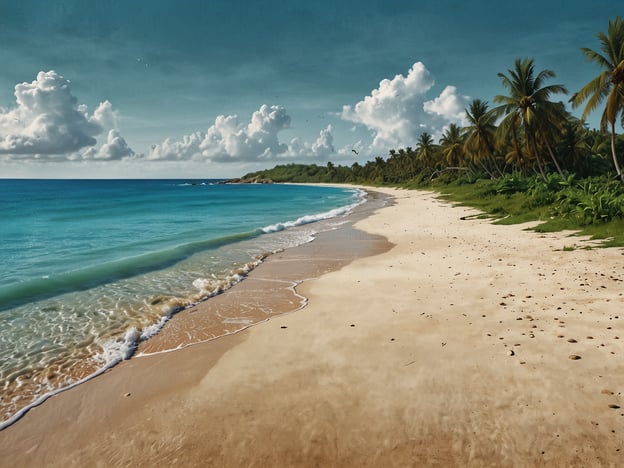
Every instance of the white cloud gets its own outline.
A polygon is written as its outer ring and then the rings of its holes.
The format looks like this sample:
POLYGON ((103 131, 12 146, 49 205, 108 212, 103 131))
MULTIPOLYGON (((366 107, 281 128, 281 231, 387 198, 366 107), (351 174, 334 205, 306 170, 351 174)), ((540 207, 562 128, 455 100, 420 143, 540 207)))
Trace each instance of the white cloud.
POLYGON ((130 148, 124 138, 119 133, 116 129, 112 129, 108 131, 107 142, 102 145, 98 150, 93 146, 81 155, 82 159, 109 160, 119 160, 131 157, 135 155, 134 151, 130 148))
POLYGON ((200 145, 205 136, 200 132, 196 132, 189 135, 185 135, 181 141, 176 141, 170 138, 165 139, 162 143, 153 145, 146 156, 147 160, 166 160, 170 161, 195 159, 201 156, 201 152, 200 145))
POLYGON ((445 88, 439 96, 434 99, 423 104, 423 109, 428 113, 432 115, 436 115, 447 121, 447 123, 452 123, 465 124, 465 111, 469 98, 465 96, 457 95, 457 87, 449 85, 445 87, 445 88))
POLYGON ((90 118, 91 122, 95 123, 104 129, 110 129, 117 128, 118 114, 117 110, 113 110, 112 104, 107 100, 100 103, 90 118))
POLYGON ((317 140, 313 143, 311 148, 314 156, 323 157, 327 157, 334 152, 332 126, 328 125, 329 126, 321 131, 317 140))
POLYGON ((31 83, 22 83, 15 86, 16 108, 0 114, 0 126, 2 133, 0 137, 0 154, 57 154, 71 152, 96 143, 95 136, 103 130, 97 123, 90 120, 83 106, 79 106, 76 99, 70 92, 69 81, 53 71, 39 73, 36 80, 31 83))
POLYGON ((290 126, 291 119, 282 106, 274 106, 262 105, 259 110, 255 111, 252 115, 250 123, 246 125, 240 123, 236 115, 217 117, 214 124, 208 130, 200 146, 203 155, 209 160, 218 162, 245 161, 251 161, 259 159, 271 159, 286 151, 288 146, 279 143, 278 133, 290 126))
POLYGON ((310 157, 320 159, 327 159, 331 154, 335 153, 335 149, 333 145, 333 129, 332 125, 328 125, 325 129, 321 130, 316 140, 312 143, 302 142, 300 138, 293 138, 288 146, 288 150, 285 155, 290 158, 303 157, 310 157))
POLYGON ((372 90, 371 94, 353 106, 347 105, 343 106, 341 118, 348 121, 364 125, 373 133, 373 141, 368 150, 372 152, 386 152, 392 148, 414 146, 419 135, 426 131, 439 138, 445 127, 454 122, 462 123, 464 109, 468 104, 469 98, 458 94, 455 86, 447 86, 438 97, 426 101, 426 94, 434 86, 434 80, 422 62, 416 62, 405 77, 401 73, 392 79, 385 79, 381 81, 378 88, 372 90))
POLYGON ((112 134, 108 132, 108 140, 98 151, 93 148, 97 143, 96 137, 109 130, 116 128, 117 114, 109 101, 102 102, 90 116, 86 105, 78 103, 77 98, 71 94, 70 81, 54 71, 40 71, 34 81, 21 83, 15 86, 16 105, 10 109, 0 109, 0 154, 9 155, 9 159, 50 161, 74 160, 83 158, 116 159, 134 154, 125 141, 115 129, 112 134), (81 153, 84 148, 88 149, 81 153))
POLYGON ((289 145, 279 142, 279 133, 290 127, 291 118, 283 106, 269 106, 265 104, 252 114, 249 123, 241 123, 237 115, 219 115, 205 133, 197 132, 185 136, 180 140, 167 139, 151 148, 145 158, 149 160, 179 160, 202 159, 214 162, 248 162, 274 160, 283 158, 308 157, 325 158, 334 151, 332 129, 331 125, 321 131, 318 138, 313 143, 303 142, 298 138, 292 139, 289 145))

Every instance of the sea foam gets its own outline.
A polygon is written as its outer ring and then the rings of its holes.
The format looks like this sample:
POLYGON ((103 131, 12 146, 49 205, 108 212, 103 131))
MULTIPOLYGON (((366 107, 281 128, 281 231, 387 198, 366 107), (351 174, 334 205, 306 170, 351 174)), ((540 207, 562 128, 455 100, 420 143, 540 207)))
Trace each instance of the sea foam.
POLYGON ((358 198, 358 201, 352 204, 332 209, 328 211, 310 215, 305 215, 292 221, 281 222, 266 226, 260 229, 262 232, 267 233, 278 232, 286 229, 311 223, 334 218, 348 213, 361 204, 365 202, 367 192, 357 189, 354 192, 358 198))

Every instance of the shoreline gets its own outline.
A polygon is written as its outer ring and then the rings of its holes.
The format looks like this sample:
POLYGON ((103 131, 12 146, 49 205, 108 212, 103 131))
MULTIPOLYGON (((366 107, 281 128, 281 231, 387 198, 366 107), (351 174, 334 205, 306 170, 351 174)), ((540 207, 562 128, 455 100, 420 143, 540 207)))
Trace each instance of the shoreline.
POLYGON ((416 465, 477 466, 557 466, 618 465, 624 446, 624 364, 624 315, 620 315, 624 299, 620 291, 624 275, 621 250, 609 249, 562 251, 570 239, 560 234, 538 234, 521 230, 523 226, 497 226, 484 219, 460 219, 477 211, 451 205, 426 192, 373 189, 394 196, 396 202, 357 222, 355 228, 385 238, 396 247, 377 255, 358 258, 342 268, 298 285, 297 292, 309 299, 306 307, 233 335, 173 352, 125 361, 106 374, 49 400, 0 434, 0 450, 11 465, 147 465, 166 462, 184 465, 363 466, 416 465))
MULTIPOLYGON (((356 221, 388 202, 389 197, 384 198, 360 186, 339 187, 360 190, 367 193, 365 202, 354 205, 346 213, 327 219, 323 218, 313 222, 317 230, 316 234, 306 242, 281 250, 263 254, 263 258, 238 281, 217 294, 209 296, 172 314, 159 328, 158 332, 138 342, 131 356, 79 379, 69 385, 44 394, 19 410, 0 424, 0 433, 20 420, 33 409, 45 404, 49 399, 80 386, 109 372, 126 361, 158 354, 178 351, 187 347, 233 335, 266 321, 272 317, 297 311, 306 306, 307 299, 296 292, 297 285, 327 271, 340 268, 359 255, 351 253, 344 255, 337 250, 350 250, 346 244, 356 231, 352 227, 356 221), (311 257, 320 244, 327 246, 327 242, 333 244, 332 259, 315 259, 311 257), (304 263, 299 262, 296 271, 291 268, 274 268, 273 262, 280 262, 284 257, 292 261, 293 256, 304 263), (244 303, 247 310, 241 311, 238 303, 244 303), (331 226, 339 222, 340 228, 331 226)), ((365 249, 387 249, 381 241, 361 233, 371 245, 365 249)), ((291 227, 291 229, 307 229, 308 223, 291 227)))
POLYGON ((367 191, 367 201, 352 208, 347 214, 315 222, 318 231, 310 241, 281 251, 270 253, 240 281, 221 293, 201 301, 174 314, 157 334, 140 343, 133 357, 142 357, 165 352, 171 352, 193 345, 238 333, 274 317, 300 310, 306 305, 308 299, 297 292, 297 286, 328 272, 339 269, 359 257, 371 255, 387 250, 391 247, 381 238, 356 230, 353 225, 384 205, 392 202, 392 198, 354 186, 350 188, 367 191))
MULTIPOLYGON (((250 314, 237 314, 232 310, 224 316, 215 312, 216 308, 225 305, 232 309, 230 296, 222 297, 235 285, 237 294, 243 291, 242 300, 252 308, 260 305, 264 299, 256 292, 256 298, 250 290, 250 283, 257 282, 255 270, 275 255, 281 253, 283 248, 272 252, 267 251, 260 254, 243 266, 232 270, 229 276, 219 279, 219 287, 223 286, 219 293, 213 293, 198 300, 200 292, 194 297, 186 297, 171 296, 164 302, 177 310, 158 322, 140 331, 143 335, 148 331, 146 338, 138 339, 132 330, 127 330, 122 346, 125 350, 126 357, 99 367, 93 362, 78 367, 79 374, 68 374, 74 381, 66 385, 48 390, 31 401, 25 401, 32 396, 29 386, 23 395, 18 389, 6 392, 2 397, 2 403, 20 401, 11 416, 0 422, 0 431, 12 425, 32 409, 41 405, 54 396, 76 387, 96 378, 126 360, 154 353, 174 351, 188 345, 237 333, 268 318, 303 306, 305 298, 287 292, 279 282, 288 280, 288 277, 270 279, 282 293, 283 304, 274 298, 264 301, 267 305, 262 313, 250 314), (200 324, 187 321, 183 326, 179 325, 180 318, 198 312, 203 319, 200 324), (202 331, 202 335, 193 337, 188 333, 189 329, 202 331), (171 326, 177 329, 178 337, 170 331, 171 326), (252 278, 243 286, 237 286, 240 282, 252 278), (213 300, 208 307, 205 303, 209 300, 213 300), (186 305, 180 308, 173 303, 186 305), (163 326, 167 330, 163 334, 163 326), (148 330, 158 329, 154 332, 148 330)), ((340 189, 351 188, 363 192, 356 203, 308 217, 318 219, 310 221, 288 223, 290 232, 308 231, 308 226, 316 224, 318 230, 332 230, 331 224, 345 218, 345 223, 353 224, 355 217, 350 213, 367 212, 367 207, 359 206, 370 202, 371 196, 369 192, 367 201, 363 189, 353 186, 340 189), (334 217, 324 217, 333 213, 334 217)), ((300 247, 302 243, 287 248, 287 250, 300 247)), ((265 227, 280 230, 278 225, 265 227)), ((268 231, 266 235, 271 236, 274 232, 268 231)), ((314 240, 310 237, 304 244, 314 240)), ((294 289, 294 282, 290 287, 294 289)))

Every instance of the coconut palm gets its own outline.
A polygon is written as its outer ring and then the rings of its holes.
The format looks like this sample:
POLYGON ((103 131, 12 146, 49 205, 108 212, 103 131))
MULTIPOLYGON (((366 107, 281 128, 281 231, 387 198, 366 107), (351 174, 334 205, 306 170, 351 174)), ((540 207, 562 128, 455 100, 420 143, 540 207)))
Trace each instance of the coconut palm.
POLYGON ((469 108, 465 110, 468 124, 464 129, 465 133, 465 151, 472 156, 473 160, 478 164, 489 174, 492 179, 496 177, 483 161, 486 161, 493 165, 499 174, 502 175, 493 157, 494 140, 495 130, 495 114, 488 107, 488 102, 475 99, 470 103, 469 108))
POLYGON ((448 166, 459 166, 464 162, 465 156, 463 136, 460 128, 457 124, 451 123, 442 136, 439 142, 441 151, 445 162, 448 166))
MULTIPOLYGON (((508 70, 509 76, 502 73, 498 73, 503 85, 509 90, 509 96, 497 95, 493 100, 501 104, 495 111, 504 117, 499 126, 499 130, 504 134, 512 133, 516 145, 518 147, 520 134, 514 133, 521 129, 524 137, 525 154, 537 163, 541 175, 545 180, 544 165, 538 149, 538 143, 547 140, 550 132, 547 130, 556 120, 561 118, 561 110, 563 106, 559 103, 554 103, 549 100, 552 94, 567 93, 566 89, 562 84, 544 85, 545 80, 556 76, 552 70, 544 70, 535 75, 534 59, 516 59, 514 69, 508 70)), ((553 153, 551 153, 554 163, 558 167, 553 153)))
POLYGON ((590 156, 589 133, 581 121, 575 118, 571 117, 564 123, 560 138, 557 146, 559 153, 563 155, 566 163, 573 171, 580 172, 587 172, 590 160, 590 156))
POLYGON ((624 177, 617 158, 615 144, 615 124, 620 114, 622 119, 622 123, 624 127, 624 20, 619 16, 609 23, 607 34, 602 33, 596 34, 601 44, 601 53, 588 48, 581 48, 587 59, 597 63, 603 70, 598 76, 593 79, 572 97, 573 106, 578 107, 587 99, 587 103, 582 115, 583 120, 606 98, 606 104, 600 122, 601 131, 605 132, 609 128, 611 135, 611 150, 613 162, 618 176, 624 182, 624 177))
POLYGON ((428 132, 423 132, 420 136, 417 141, 416 150, 418 160, 422 162, 426 166, 432 167, 435 163, 435 147, 433 138, 428 132))

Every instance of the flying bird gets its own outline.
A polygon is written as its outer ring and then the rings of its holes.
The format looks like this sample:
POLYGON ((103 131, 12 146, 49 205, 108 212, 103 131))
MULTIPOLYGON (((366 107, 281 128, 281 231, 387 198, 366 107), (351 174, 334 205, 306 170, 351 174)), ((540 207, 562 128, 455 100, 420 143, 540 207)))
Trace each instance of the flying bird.
POLYGON ((356 155, 360 154, 354 149, 352 149, 352 152, 356 154, 354 155, 356 155))

